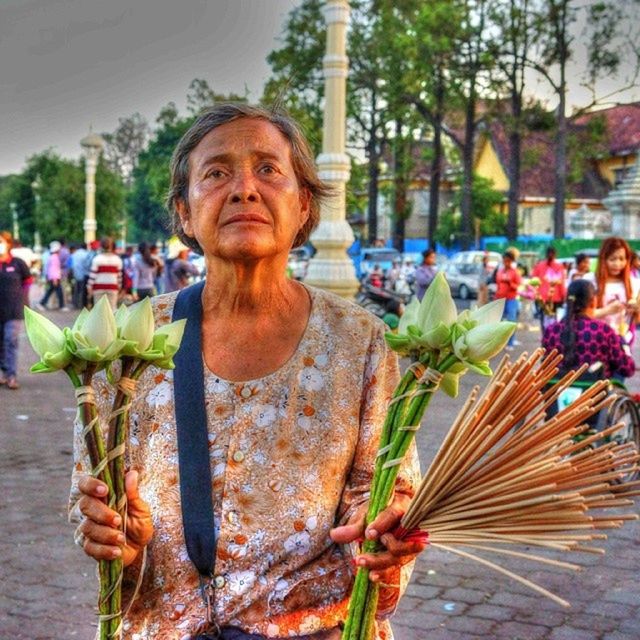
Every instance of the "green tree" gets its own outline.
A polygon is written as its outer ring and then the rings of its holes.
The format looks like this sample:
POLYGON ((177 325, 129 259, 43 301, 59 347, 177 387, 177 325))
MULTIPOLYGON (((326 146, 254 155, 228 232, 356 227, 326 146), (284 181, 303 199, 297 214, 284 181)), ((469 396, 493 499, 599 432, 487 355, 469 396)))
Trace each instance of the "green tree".
POLYGON ((139 238, 155 239, 165 237, 168 230, 168 219, 164 204, 170 181, 170 163, 173 150, 182 136, 195 120, 195 116, 180 117, 174 103, 170 103, 161 110, 156 121, 158 126, 153 133, 146 149, 140 154, 138 164, 133 173, 132 187, 127 202, 129 218, 133 224, 133 236, 139 238))
MULTIPOLYGON (((472 199, 473 205, 472 220, 476 233, 480 236, 504 235, 506 226, 505 217, 501 210, 504 198, 502 193, 494 189, 493 181, 478 175, 474 174, 472 185, 472 199)), ((462 189, 458 189, 455 194, 450 206, 443 214, 436 233, 436 241, 447 247, 451 247, 461 241, 463 232, 462 225, 461 207, 463 194, 462 189)))
POLYGON ((302 126, 316 155, 321 151, 323 113, 321 104, 324 93, 324 80, 322 66, 322 61, 325 54, 326 24, 322 14, 323 0, 303 0, 300 4, 292 9, 287 17, 280 40, 283 45, 267 55, 267 61, 271 67, 272 75, 265 85, 261 103, 268 106, 274 105, 284 107, 302 126))
POLYGON ((590 88, 593 97, 591 104, 584 107, 583 111, 589 109, 628 87, 622 87, 611 95, 596 97, 596 84, 599 78, 606 76, 617 76, 623 51, 636 57, 635 73, 629 80, 629 86, 634 86, 637 78, 640 53, 634 44, 638 39, 637 0, 620 0, 600 1, 584 4, 574 0, 543 0, 539 13, 539 57, 530 61, 530 65, 546 79, 557 98, 555 142, 555 175, 553 225, 555 238, 563 238, 565 234, 565 202, 567 191, 569 124, 567 109, 567 71, 569 62, 575 55, 575 43, 578 35, 575 30, 580 12, 586 12, 586 27, 579 37, 587 42, 588 56, 587 64, 582 74, 583 82, 590 88), (635 14, 636 20, 628 19, 635 14), (636 32, 632 35, 629 29, 636 32))
POLYGON ((526 131, 527 117, 525 98, 526 76, 531 45, 537 34, 536 16, 532 0, 510 0, 506 3, 498 3, 492 7, 491 19, 498 29, 498 37, 493 40, 493 49, 497 62, 497 66, 503 77, 504 84, 498 87, 499 94, 504 91, 509 108, 507 113, 502 112, 498 116, 506 126, 510 150, 507 171, 509 182, 506 234, 509 241, 514 241, 518 233, 518 213, 522 159, 522 138, 526 131))
MULTIPOLYGON (((10 177, 1 193, 0 208, 4 209, 11 202, 15 203, 20 225, 21 241, 25 244, 33 244, 35 232, 39 231, 43 243, 57 238, 72 242, 80 242, 84 239, 83 224, 85 209, 85 183, 84 160, 78 162, 62 158, 49 150, 30 157, 23 172, 10 177)), ((123 211, 125 190, 121 177, 110 169, 102 158, 98 165, 96 176, 96 215, 99 235, 116 234, 123 211)))
POLYGON ((439 199, 446 152, 442 136, 447 135, 458 145, 458 140, 445 125, 445 114, 449 111, 452 98, 451 68, 456 52, 456 42, 460 39, 461 21, 460 3, 443 0, 432 0, 427 3, 414 0, 403 5, 404 25, 396 35, 398 46, 402 47, 404 59, 411 61, 400 78, 403 83, 403 95, 405 100, 413 105, 427 127, 431 129, 431 148, 425 155, 430 164, 429 181, 429 209, 427 235, 429 246, 434 247, 439 215, 439 199))
POLYGON ((210 86, 206 79, 196 78, 190 82, 186 99, 187 105, 187 110, 191 115, 196 116, 206 109, 219 102, 247 102, 248 91, 242 96, 233 93, 229 94, 220 94, 215 92, 210 86))

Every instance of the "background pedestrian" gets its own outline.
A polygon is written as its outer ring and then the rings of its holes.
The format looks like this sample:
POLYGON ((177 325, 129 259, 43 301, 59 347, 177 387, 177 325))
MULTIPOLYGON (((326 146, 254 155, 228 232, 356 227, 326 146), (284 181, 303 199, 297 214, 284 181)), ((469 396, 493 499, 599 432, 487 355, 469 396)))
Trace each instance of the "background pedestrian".
POLYGON ((44 296, 36 306, 41 309, 46 309, 50 296, 55 293, 58 301, 58 309, 65 310, 62 286, 62 266, 60 258, 61 243, 58 241, 52 241, 49 246, 49 254, 44 266, 44 271, 47 284, 47 289, 44 296))
POLYGON ((24 317, 24 306, 27 301, 25 295, 31 280, 31 275, 28 267, 22 259, 11 255, 12 237, 7 231, 1 231, 0 236, 0 385, 5 385, 12 390, 18 389, 17 370, 18 340, 22 321, 24 317))
POLYGON ((631 276, 631 261, 633 253, 625 240, 618 237, 610 237, 603 241, 600 249, 596 274, 597 294, 597 309, 596 316, 604 321, 631 345, 635 336, 635 327, 638 317, 638 297, 640 293, 640 281, 631 276))
POLYGON ((414 275, 415 279, 416 297, 421 301, 427 289, 437 274, 436 257, 436 253, 434 249, 428 249, 423 252, 423 263, 417 267, 414 275))
MULTIPOLYGON (((518 289, 521 283, 521 275, 515 267, 515 257, 509 250, 503 254, 503 262, 498 268, 496 274, 496 283, 497 287, 495 298, 505 300, 503 319, 513 322, 517 322, 518 318, 518 289)), ((514 332, 508 342, 507 349, 511 349, 517 343, 514 332)))
POLYGON ((93 301, 95 305, 101 296, 107 296, 111 307, 115 310, 122 285, 123 275, 123 267, 122 260, 114 253, 114 240, 110 237, 104 237, 101 241, 101 252, 96 255, 92 260, 88 283, 88 294, 93 296, 93 301))

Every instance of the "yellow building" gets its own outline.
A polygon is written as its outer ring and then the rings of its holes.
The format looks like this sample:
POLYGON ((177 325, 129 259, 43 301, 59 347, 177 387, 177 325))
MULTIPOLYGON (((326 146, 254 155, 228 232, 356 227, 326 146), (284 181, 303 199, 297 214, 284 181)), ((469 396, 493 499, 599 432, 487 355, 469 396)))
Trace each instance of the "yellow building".
MULTIPOLYGON (((588 153, 578 180, 568 179, 566 204, 567 232, 575 236, 586 235, 594 236, 605 235, 611 231, 611 216, 602 203, 609 191, 620 183, 634 163, 640 147, 640 102, 584 114, 570 122, 570 133, 580 143, 581 136, 586 142, 592 140, 586 131, 597 123, 603 132, 591 158, 588 153)), ((522 141, 522 158, 519 203, 519 232, 525 235, 547 234, 552 232, 555 176, 553 134, 545 131, 529 132, 522 141)), ((500 122, 491 122, 481 133, 476 145, 475 170, 477 174, 492 180, 495 188, 507 194, 509 187, 508 171, 510 151, 507 132, 500 122)))

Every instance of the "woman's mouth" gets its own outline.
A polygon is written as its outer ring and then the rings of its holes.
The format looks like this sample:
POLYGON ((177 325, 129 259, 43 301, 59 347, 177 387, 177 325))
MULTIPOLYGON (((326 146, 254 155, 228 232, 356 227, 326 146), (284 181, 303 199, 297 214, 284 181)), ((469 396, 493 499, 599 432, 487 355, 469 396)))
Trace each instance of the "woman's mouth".
POLYGON ((224 222, 223 226, 234 224, 270 224, 270 221, 264 216, 259 214, 247 213, 239 213, 231 216, 224 222))

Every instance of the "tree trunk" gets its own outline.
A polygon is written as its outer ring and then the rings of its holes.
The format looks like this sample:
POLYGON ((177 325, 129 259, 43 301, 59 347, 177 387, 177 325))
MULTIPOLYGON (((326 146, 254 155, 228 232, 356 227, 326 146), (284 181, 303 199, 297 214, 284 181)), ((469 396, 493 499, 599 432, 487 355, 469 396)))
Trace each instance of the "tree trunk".
POLYGON ((515 82, 513 84, 511 99, 512 113, 513 122, 509 137, 510 154, 508 171, 509 175, 508 206, 508 212, 506 233, 508 241, 516 241, 518 232, 518 210, 520 187, 521 161, 521 124, 522 98, 519 92, 515 88, 515 82))
POLYGON ((378 236, 378 196, 379 162, 381 151, 378 146, 377 134, 378 128, 378 124, 376 120, 376 110, 377 94, 374 89, 371 94, 371 126, 369 129, 369 138, 367 142, 368 168, 369 183, 368 186, 368 206, 367 210, 368 230, 368 241, 369 245, 373 246, 378 236))
POLYGON ((393 223, 393 246, 400 252, 404 252, 405 227, 405 223, 407 211, 407 187, 408 179, 406 173, 405 142, 402 137, 402 122, 398 119, 396 122, 396 132, 394 150, 394 200, 393 223))
POLYGON ((553 228, 554 237, 559 239, 565 237, 565 208, 567 159, 567 133, 566 104, 566 63, 568 58, 566 28, 567 24, 567 2, 563 2, 559 19, 558 39, 560 71, 560 80, 557 93, 559 98, 557 120, 557 129, 555 141, 555 178, 553 222, 553 228))
POLYGON ((475 75, 470 80, 469 95, 466 102, 465 111, 465 137, 463 149, 463 177, 461 203, 461 220, 460 243, 463 250, 469 249, 473 240, 472 187, 473 183, 473 166, 475 142, 475 131, 476 127, 475 116, 476 96, 475 75))
POLYGON ((433 153, 430 171, 430 187, 429 198, 428 231, 427 235, 429 248, 435 249, 435 234, 438 222, 441 176, 443 161, 442 128, 444 105, 444 80, 441 74, 438 74, 438 81, 435 94, 436 108, 432 122, 433 128, 433 153))
POLYGON ((374 130, 371 134, 367 145, 368 149, 368 174, 369 178, 368 189, 368 207, 367 211, 368 229, 368 244, 373 246, 378 236, 378 190, 379 168, 379 155, 377 147, 377 142, 374 130))

